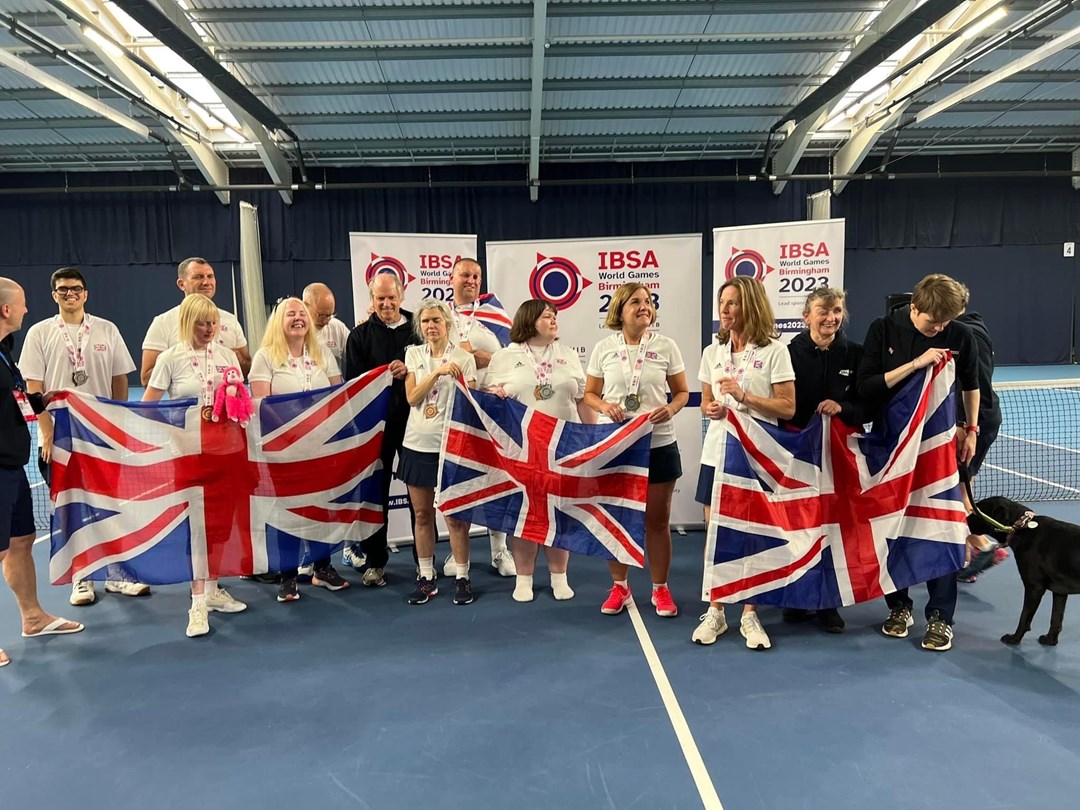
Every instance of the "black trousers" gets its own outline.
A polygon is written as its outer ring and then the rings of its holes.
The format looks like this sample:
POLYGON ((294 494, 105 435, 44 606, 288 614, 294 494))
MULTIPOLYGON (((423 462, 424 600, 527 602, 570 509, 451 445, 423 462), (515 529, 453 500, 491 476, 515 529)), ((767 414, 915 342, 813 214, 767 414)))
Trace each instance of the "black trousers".
MULTIPOLYGON (((955 572, 950 574, 930 580, 926 584, 929 596, 925 609, 925 615, 928 621, 935 610, 939 612, 943 620, 950 625, 953 624, 958 592, 955 572)), ((913 603, 906 588, 885 596, 885 600, 890 609, 903 608, 913 609, 913 603)))
MULTIPOLYGON (((383 526, 372 535, 359 543, 366 559, 366 565, 370 568, 385 568, 389 559, 388 537, 389 507, 389 496, 393 475, 395 458, 400 452, 404 439, 405 425, 387 425, 384 433, 382 451, 383 475, 382 502, 384 507, 383 526)), ((414 532, 415 522, 415 514, 410 500, 406 499, 410 516, 410 526, 414 532)), ((416 558, 415 539, 412 545, 414 562, 416 558)))

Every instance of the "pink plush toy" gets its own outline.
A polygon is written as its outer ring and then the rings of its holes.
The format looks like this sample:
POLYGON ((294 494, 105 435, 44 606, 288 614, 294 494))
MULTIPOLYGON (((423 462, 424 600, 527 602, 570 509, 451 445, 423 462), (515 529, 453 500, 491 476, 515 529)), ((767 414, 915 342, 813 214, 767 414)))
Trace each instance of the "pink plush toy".
POLYGON ((223 373, 224 383, 216 389, 212 421, 219 422, 223 412, 228 419, 239 423, 240 427, 246 427, 253 412, 254 408, 249 392, 244 384, 241 371, 235 367, 227 367, 223 373))

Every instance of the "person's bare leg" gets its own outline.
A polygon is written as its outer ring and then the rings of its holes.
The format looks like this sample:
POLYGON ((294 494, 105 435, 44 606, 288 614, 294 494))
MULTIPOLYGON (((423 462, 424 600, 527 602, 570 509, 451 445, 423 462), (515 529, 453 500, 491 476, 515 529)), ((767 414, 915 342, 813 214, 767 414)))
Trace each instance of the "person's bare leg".
MULTIPOLYGON (((22 632, 28 635, 33 635, 59 618, 44 611, 38 599, 36 587, 36 573, 32 554, 34 534, 11 538, 10 547, 3 560, 4 576, 15 597, 22 619, 22 632)), ((65 625, 61 625, 60 630, 73 630, 79 626, 78 622, 67 621, 65 625)))

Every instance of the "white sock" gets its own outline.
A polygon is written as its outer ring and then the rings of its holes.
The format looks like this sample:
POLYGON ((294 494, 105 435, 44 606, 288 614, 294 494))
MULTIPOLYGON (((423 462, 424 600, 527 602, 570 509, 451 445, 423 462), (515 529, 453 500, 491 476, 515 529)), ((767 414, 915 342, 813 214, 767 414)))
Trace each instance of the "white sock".
POLYGON ((534 600, 533 585, 533 575, 524 575, 518 574, 516 578, 516 585, 511 597, 518 602, 530 602, 534 600))
POLYGON ((197 608, 201 607, 205 609, 206 607, 206 594, 205 592, 202 594, 192 594, 192 607, 197 608))
POLYGON ((550 579, 552 588, 555 599, 561 601, 572 599, 576 593, 568 586, 567 573, 557 573, 551 572, 550 579))
POLYGON ((215 594, 218 590, 218 580, 207 580, 205 592, 208 594, 215 594))
POLYGON ((455 562, 456 578, 461 579, 461 578, 468 579, 469 577, 470 563, 461 564, 455 562))
POLYGON ((423 579, 430 580, 435 579, 435 575, 434 556, 431 557, 419 558, 420 575, 423 579))
POLYGON ((652 587, 654 591, 660 588, 667 587, 667 583, 665 582, 663 583, 654 583, 653 582, 652 587))
POLYGON ((623 580, 621 581, 615 581, 613 584, 620 586, 623 588, 628 589, 628 580, 623 580))

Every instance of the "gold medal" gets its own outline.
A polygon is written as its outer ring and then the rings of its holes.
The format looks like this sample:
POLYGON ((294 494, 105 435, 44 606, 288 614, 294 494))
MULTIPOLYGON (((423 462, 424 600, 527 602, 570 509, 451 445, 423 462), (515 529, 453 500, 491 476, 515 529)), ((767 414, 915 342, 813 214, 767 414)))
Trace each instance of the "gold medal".
POLYGON ((203 420, 207 422, 211 422, 213 417, 213 411, 212 407, 207 405, 201 409, 201 416, 203 420))

